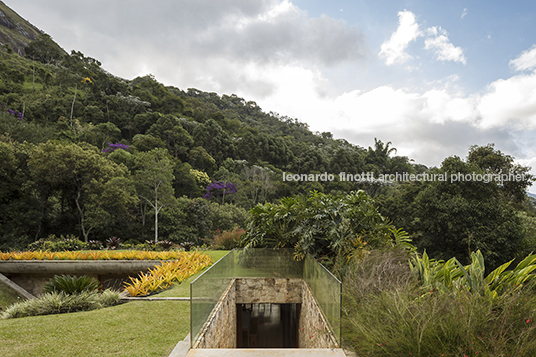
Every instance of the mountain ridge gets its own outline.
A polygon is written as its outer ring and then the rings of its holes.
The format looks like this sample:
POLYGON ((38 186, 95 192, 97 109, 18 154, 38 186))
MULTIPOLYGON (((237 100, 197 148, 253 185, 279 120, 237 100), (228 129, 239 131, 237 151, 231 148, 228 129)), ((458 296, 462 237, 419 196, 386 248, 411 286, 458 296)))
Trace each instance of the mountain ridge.
POLYGON ((0 1, 0 45, 10 46, 13 51, 22 56, 24 53, 24 48, 28 46, 29 42, 38 39, 38 37, 45 33, 26 20, 10 8, 2 1, 0 1))

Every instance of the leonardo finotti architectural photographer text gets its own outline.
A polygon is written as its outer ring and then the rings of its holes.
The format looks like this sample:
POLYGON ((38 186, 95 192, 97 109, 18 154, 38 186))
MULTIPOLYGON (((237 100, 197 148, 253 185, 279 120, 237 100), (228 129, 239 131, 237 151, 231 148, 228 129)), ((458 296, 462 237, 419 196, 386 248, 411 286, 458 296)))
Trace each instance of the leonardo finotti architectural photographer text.
POLYGON ((374 182, 391 183, 399 181, 405 181, 409 182, 416 181, 438 181, 454 183, 455 182, 469 182, 471 181, 489 183, 490 182, 496 182, 501 183, 509 181, 525 181, 525 174, 509 173, 493 174, 489 173, 485 174, 477 173, 442 173, 432 174, 428 173, 414 174, 410 174, 406 172, 393 174, 380 174, 375 176, 372 172, 357 174, 353 174, 341 172, 337 175, 325 172, 321 174, 294 174, 283 171, 283 181, 294 181, 298 182, 319 181, 335 181, 335 177, 341 182, 374 182))

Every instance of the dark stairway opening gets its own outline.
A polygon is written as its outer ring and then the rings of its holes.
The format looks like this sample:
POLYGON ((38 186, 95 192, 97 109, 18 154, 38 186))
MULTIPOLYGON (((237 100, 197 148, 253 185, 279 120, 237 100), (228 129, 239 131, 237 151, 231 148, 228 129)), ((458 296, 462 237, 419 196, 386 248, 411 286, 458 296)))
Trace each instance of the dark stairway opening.
POLYGON ((298 348, 298 320, 301 304, 237 304, 237 348, 298 348))

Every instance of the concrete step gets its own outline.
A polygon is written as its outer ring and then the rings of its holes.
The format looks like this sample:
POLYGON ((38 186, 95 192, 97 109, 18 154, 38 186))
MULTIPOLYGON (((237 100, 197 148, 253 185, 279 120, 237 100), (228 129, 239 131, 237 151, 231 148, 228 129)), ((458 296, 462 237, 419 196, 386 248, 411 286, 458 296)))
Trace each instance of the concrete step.
POLYGON ((293 357, 346 357, 345 352, 341 349, 290 349, 284 348, 286 349, 190 349, 186 357, 224 357, 228 356, 237 357, 245 356, 250 357, 274 357, 278 356, 293 357))

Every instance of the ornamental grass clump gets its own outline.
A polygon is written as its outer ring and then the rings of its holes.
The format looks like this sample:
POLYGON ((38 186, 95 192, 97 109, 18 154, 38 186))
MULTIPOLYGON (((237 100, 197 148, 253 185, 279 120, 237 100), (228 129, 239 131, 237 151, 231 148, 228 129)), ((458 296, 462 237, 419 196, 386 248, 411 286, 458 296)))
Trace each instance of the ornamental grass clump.
POLYGON ((86 276, 80 276, 56 275, 46 283, 43 289, 43 294, 36 298, 13 304, 9 307, 0 315, 3 319, 33 316, 66 313, 80 311, 86 311, 116 305, 121 301, 121 296, 119 292, 108 289, 102 292, 98 292, 99 284, 96 279, 86 276))
POLYGON ((101 293, 93 291, 85 291, 75 294, 67 294, 63 292, 52 292, 44 294, 35 299, 28 300, 14 304, 9 307, 0 315, 2 319, 18 318, 23 317, 43 315, 66 313, 92 310, 102 308, 119 304, 121 300, 121 296, 119 292, 110 290, 106 290, 101 293))
POLYGON ((355 264, 347 272, 344 283, 342 331, 345 342, 359 356, 485 356, 536 356, 536 326, 533 320, 536 315, 536 297, 532 285, 528 284, 520 289, 504 290, 496 297, 474 290, 454 287, 455 291, 445 291, 423 284, 420 276, 411 270, 408 263, 410 257, 409 253, 390 250, 386 252, 373 251, 363 262, 355 264))

